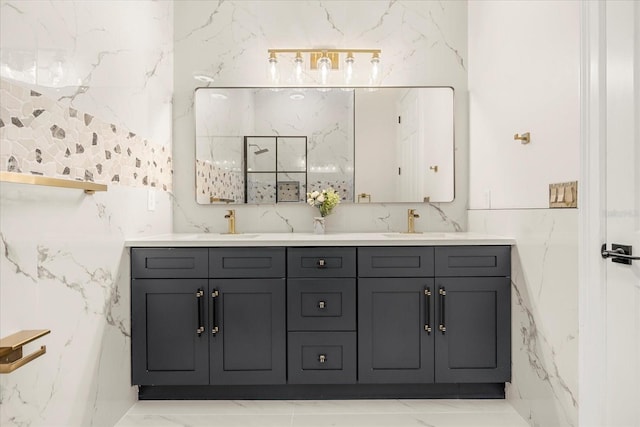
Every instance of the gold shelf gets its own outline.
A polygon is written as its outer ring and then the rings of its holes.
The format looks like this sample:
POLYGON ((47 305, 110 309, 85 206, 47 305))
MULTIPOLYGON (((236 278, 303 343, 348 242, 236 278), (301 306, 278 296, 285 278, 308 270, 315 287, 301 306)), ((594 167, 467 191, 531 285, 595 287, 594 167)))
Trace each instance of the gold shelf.
POLYGON ((50 330, 24 330, 13 334, 7 337, 0 339, 0 374, 10 373, 24 365, 46 353, 46 346, 41 346, 39 350, 29 355, 23 357, 23 346, 41 337, 50 333, 50 330))
POLYGON ((81 189, 88 194, 92 194, 98 191, 107 191, 107 186, 102 184, 97 184, 92 182, 63 179, 19 173, 7 172, 0 172, 0 182, 7 182, 27 184, 48 186, 77 189, 81 189))
POLYGON ((232 203, 236 201, 233 199, 222 198, 210 197, 210 203, 222 202, 225 203, 232 203))

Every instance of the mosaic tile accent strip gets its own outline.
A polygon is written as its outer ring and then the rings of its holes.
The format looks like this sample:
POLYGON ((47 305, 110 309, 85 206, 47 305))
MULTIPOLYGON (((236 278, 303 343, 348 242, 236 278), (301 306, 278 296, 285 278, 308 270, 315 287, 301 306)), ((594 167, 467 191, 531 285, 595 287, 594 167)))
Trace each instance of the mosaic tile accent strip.
POLYGON ((89 181, 103 184, 133 187, 154 187, 168 192, 172 192, 172 159, 170 147, 153 143, 119 126, 105 122, 91 115, 63 105, 37 92, 0 79, 0 98, 2 102, 0 109, 0 170, 53 177, 89 181))
POLYGON ((338 180, 334 181, 326 180, 317 180, 309 183, 309 192, 317 191, 321 191, 328 188, 333 188, 340 196, 341 201, 348 202, 354 202, 353 191, 353 180, 338 180))
POLYGON ((196 178, 197 202, 201 204, 211 204, 211 198, 227 199, 232 200, 236 203, 242 203, 244 200, 244 182, 242 173, 220 169, 215 167, 210 161, 204 161, 196 158, 196 178))

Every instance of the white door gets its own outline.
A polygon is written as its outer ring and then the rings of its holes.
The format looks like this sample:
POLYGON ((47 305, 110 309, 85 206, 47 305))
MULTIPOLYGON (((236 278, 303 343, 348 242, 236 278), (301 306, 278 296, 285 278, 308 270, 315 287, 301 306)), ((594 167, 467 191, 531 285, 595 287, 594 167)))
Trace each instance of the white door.
MULTIPOLYGON (((640 3, 635 1, 607 1, 606 6, 606 123, 605 229, 607 249, 611 249, 611 244, 632 246, 633 254, 640 255, 640 63, 640 3)), ((606 420, 604 425, 612 427, 640 427, 640 261, 631 261, 631 265, 614 262, 610 258, 605 261, 606 287, 606 404, 603 408, 606 420)))
POLYGON ((580 206, 580 298, 579 423, 581 427, 640 427, 640 260, 633 260, 631 264, 613 262, 615 257, 602 258, 600 245, 606 242, 605 251, 612 251, 612 244, 630 246, 634 256, 640 255, 640 2, 632 0, 617 1, 586 1, 581 3, 582 41, 582 139, 581 162, 582 201, 580 206))

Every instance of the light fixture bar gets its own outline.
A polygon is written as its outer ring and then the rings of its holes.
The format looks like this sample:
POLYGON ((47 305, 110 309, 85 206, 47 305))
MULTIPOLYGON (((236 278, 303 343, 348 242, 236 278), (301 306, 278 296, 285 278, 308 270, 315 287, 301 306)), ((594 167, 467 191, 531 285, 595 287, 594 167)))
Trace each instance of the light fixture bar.
POLYGON ((284 49, 276 48, 274 49, 268 49, 269 61, 268 77, 272 84, 277 84, 279 80, 278 63, 277 54, 295 54, 293 75, 291 80, 298 84, 303 84, 303 71, 304 65, 303 54, 309 54, 309 70, 318 70, 322 84, 326 85, 329 80, 334 78, 329 75, 334 75, 331 71, 340 70, 344 65, 345 69, 344 76, 346 84, 351 84, 355 73, 353 64, 357 62, 353 55, 366 54, 372 55, 368 61, 371 65, 370 80, 370 84, 379 85, 381 76, 380 61, 381 49, 350 49, 332 48, 284 49), (345 60, 341 66, 341 56, 345 60))
POLYGON ((295 53, 299 52, 304 53, 317 53, 322 54, 322 52, 333 53, 350 53, 348 52, 356 53, 360 53, 381 54, 381 49, 337 49, 329 48, 325 49, 317 48, 313 48, 311 49, 268 49, 268 54, 275 53, 273 54, 282 53, 295 53))

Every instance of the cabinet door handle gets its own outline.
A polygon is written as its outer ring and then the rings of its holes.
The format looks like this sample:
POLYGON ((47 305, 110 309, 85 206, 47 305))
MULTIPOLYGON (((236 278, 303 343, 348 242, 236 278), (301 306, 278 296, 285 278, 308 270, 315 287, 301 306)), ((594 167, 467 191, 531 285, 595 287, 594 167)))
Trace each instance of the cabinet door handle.
POLYGON ((202 289, 198 289, 196 293, 197 308, 198 318, 198 324, 197 333, 199 337, 203 332, 204 332, 205 328, 203 325, 203 320, 202 316, 203 312, 204 297, 204 292, 202 289))
POLYGON ((320 354, 319 357, 319 361, 322 365, 323 364, 327 361, 327 359, 326 355, 322 354, 320 354))
POLYGON ((326 307, 326 302, 324 301, 319 301, 318 304, 318 308, 321 309, 325 309, 326 307))
POLYGON ((324 259, 318 259, 317 263, 316 264, 318 268, 325 268, 327 267, 326 260, 324 259))
POLYGON ((446 330, 445 315, 445 303, 446 291, 444 288, 440 288, 439 291, 440 299, 439 297, 440 303, 440 319, 439 330, 443 333, 441 334, 445 334, 446 330))
POLYGON ((213 290, 212 295, 212 327, 212 334, 215 335, 219 332, 219 327, 217 326, 216 303, 216 298, 219 297, 219 291, 217 290, 213 290))
POLYGON ((431 315, 430 304, 431 296, 432 294, 429 287, 424 288, 425 302, 425 320, 424 329, 429 335, 432 331, 432 329, 430 325, 430 313, 431 315))

